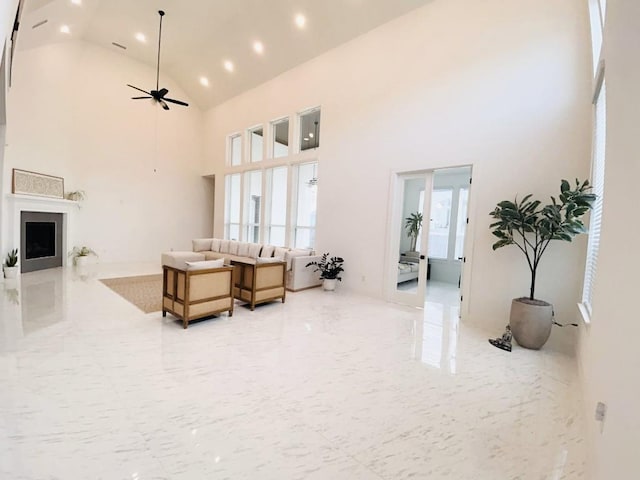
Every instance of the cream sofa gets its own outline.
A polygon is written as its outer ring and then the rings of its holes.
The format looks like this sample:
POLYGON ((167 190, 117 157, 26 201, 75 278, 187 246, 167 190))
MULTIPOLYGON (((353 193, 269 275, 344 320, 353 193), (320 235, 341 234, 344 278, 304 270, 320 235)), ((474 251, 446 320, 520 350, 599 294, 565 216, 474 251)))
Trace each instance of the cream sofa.
POLYGON ((310 262, 318 260, 322 257, 316 255, 312 250, 302 249, 292 249, 252 243, 212 238, 193 239, 193 251, 204 254, 206 260, 225 258, 226 265, 232 260, 242 261, 246 259, 255 260, 258 264, 266 258, 277 258, 286 262, 286 270, 285 277, 287 290, 296 291, 316 287, 322 284, 318 273, 314 272, 312 267, 306 269, 306 265, 310 262))

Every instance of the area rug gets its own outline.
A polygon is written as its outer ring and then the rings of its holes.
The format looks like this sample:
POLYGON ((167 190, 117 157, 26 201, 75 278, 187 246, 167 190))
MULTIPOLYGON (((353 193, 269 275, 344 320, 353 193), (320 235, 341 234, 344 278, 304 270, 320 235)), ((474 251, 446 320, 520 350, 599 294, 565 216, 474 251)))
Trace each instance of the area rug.
POLYGON ((163 278, 162 274, 157 274, 153 275, 148 275, 129 277, 102 279, 100 281, 119 295, 146 313, 158 312, 162 310, 162 282, 163 278))

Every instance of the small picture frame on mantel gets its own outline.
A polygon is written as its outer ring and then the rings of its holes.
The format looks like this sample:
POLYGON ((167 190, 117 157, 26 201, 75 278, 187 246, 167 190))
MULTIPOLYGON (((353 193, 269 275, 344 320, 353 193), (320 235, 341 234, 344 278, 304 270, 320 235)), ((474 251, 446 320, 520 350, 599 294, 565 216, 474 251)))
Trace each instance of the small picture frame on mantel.
POLYGON ((60 199, 64 199, 64 178, 34 172, 17 169, 13 169, 12 193, 16 194, 29 195, 60 199))

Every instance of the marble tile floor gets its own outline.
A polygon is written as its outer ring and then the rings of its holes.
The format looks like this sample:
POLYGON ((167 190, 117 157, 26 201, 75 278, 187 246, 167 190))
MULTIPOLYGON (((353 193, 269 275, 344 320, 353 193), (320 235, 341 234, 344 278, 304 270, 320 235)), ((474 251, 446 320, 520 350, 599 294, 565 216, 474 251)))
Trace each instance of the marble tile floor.
POLYGON ((316 289, 289 294, 285 304, 277 302, 257 307, 255 312, 238 305, 234 314, 192 324, 186 331, 172 317, 162 318, 161 313, 144 314, 99 282, 98 278, 156 273, 157 265, 95 265, 82 272, 66 268, 23 274, 18 282, 0 282, 0 478, 15 480, 301 479, 390 480, 394 479, 550 480, 586 478, 580 398, 574 358, 549 350, 534 352, 515 347, 511 354, 491 347, 486 339, 496 334, 459 321, 457 304, 429 299, 423 311, 337 290, 331 293, 316 289))

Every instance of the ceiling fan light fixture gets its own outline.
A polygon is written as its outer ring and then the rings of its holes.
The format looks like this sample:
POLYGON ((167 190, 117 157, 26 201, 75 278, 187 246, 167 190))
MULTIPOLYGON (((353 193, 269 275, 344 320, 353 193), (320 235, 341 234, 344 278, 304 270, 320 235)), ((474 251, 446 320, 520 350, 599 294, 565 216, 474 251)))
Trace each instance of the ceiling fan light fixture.
POLYGON ((165 97, 169 91, 165 88, 159 88, 160 57, 161 49, 162 27, 162 19, 166 12, 159 10, 158 13, 160 17, 159 25, 158 44, 156 79, 156 89, 148 91, 129 84, 126 85, 145 94, 145 96, 131 97, 135 100, 142 99, 151 99, 161 105, 164 110, 169 110, 167 102, 188 107, 188 103, 178 100, 165 97))

